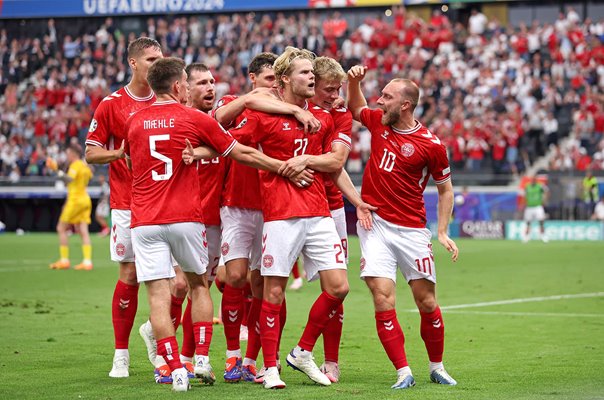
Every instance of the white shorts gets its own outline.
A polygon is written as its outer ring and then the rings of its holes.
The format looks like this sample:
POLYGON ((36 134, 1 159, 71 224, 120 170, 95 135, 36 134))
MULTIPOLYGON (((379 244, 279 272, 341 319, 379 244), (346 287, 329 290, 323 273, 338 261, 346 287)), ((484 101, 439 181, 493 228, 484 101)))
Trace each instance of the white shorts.
POLYGON ((372 212, 373 220, 372 229, 368 231, 364 229, 357 222, 357 230, 360 241, 362 256, 360 262, 360 278, 371 277, 379 277, 388 278, 396 282, 397 266, 407 281, 419 279, 425 279, 436 283, 436 273, 431 241, 431 233, 429 229, 423 228, 408 228, 388 222, 372 212))
POLYGON ((221 253, 225 263, 235 259, 239 259, 244 258, 249 259, 249 268, 252 270, 260 268, 260 263, 261 257, 263 217, 261 211, 241 208, 223 206, 220 211, 222 227, 222 240, 221 253))
POLYGON ((533 207, 526 207, 524 211, 524 219, 526 222, 537 221, 544 221, 545 219, 545 212, 543 206, 537 206, 533 207))
POLYGON ((293 266, 300 253, 304 255, 303 264, 308 281, 319 279, 319 271, 338 269, 346 269, 345 255, 332 218, 326 217, 312 217, 308 218, 298 218, 266 222, 263 231, 263 252, 261 274, 265 276, 289 277, 293 266))
POLYGON ((339 235, 343 250, 344 250, 346 265, 349 262, 348 257, 348 242, 347 229, 346 216, 344 207, 331 211, 331 215, 334 221, 338 235, 339 235))
POLYGON ((207 248, 203 245, 202 240, 205 230, 204 224, 197 222, 184 222, 171 224, 140 226, 132 229, 132 239, 136 256, 136 270, 138 282, 173 278, 175 275, 172 260, 172 255, 184 272, 190 272, 200 275, 205 274, 208 264, 208 257, 207 248))
POLYGON ((131 210, 123 210, 113 209, 111 212, 111 219, 112 227, 110 235, 110 248, 111 260, 117 262, 135 262, 135 255, 132 244, 131 231, 130 227, 131 221, 131 210))
POLYGON ((214 281, 216 276, 217 270, 221 256, 220 252, 221 250, 221 230, 220 226, 215 225, 206 226, 206 237, 208 256, 208 273, 207 277, 209 281, 214 281))
POLYGON ((100 217, 102 218, 106 218, 109 216, 110 210, 109 202, 104 200, 100 201, 99 202, 95 210, 95 214, 100 217))

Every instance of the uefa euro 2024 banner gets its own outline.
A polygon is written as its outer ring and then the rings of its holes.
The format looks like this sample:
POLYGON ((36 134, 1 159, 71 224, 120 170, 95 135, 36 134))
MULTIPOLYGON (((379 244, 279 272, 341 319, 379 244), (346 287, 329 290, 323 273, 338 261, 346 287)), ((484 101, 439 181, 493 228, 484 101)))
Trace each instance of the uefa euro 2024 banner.
POLYGON ((207 12, 232 11, 250 11, 284 9, 325 8, 334 7, 363 6, 379 6, 401 4, 410 0, 280 0, 276 2, 269 0, 131 0, 0 0, 0 19, 19 18, 54 17, 110 16, 119 16, 141 14, 197 14, 207 12))

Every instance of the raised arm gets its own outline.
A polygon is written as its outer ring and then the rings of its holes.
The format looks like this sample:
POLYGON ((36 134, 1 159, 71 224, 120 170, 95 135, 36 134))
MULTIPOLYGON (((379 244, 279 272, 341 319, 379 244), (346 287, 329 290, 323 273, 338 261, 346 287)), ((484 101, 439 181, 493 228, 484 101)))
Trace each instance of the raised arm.
POLYGON ((447 229, 451 216, 453 207, 454 193, 452 184, 450 179, 441 184, 437 184, 438 194, 438 240, 452 255, 452 260, 457 261, 459 251, 454 241, 450 239, 447 233, 447 229))
POLYGON ((356 65, 351 68, 348 72, 348 85, 347 98, 348 108, 356 121, 360 121, 360 113, 363 108, 368 106, 366 100, 361 90, 360 83, 364 79, 367 69, 367 67, 356 65))

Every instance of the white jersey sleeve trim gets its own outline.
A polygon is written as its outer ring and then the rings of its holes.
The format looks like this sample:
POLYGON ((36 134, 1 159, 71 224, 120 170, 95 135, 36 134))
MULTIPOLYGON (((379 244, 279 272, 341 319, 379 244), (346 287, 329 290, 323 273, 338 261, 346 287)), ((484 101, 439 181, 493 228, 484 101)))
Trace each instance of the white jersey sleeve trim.
POLYGON ((438 185, 445 183, 450 180, 451 180, 451 176, 448 176, 448 177, 442 180, 436 181, 434 182, 438 185))
POLYGON ((229 147, 220 155, 223 157, 229 156, 228 155, 238 143, 237 140, 233 140, 233 141, 229 147))
POLYGON ((91 145, 105 148, 105 145, 97 141, 96 141, 89 139, 87 140, 86 140, 85 144, 88 145, 90 144, 91 145))

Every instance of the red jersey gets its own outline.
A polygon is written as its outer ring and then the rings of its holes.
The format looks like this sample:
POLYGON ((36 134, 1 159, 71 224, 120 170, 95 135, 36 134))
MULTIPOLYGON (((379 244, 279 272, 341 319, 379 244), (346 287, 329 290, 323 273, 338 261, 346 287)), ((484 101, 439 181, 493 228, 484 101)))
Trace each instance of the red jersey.
MULTIPOLYGON (((330 112, 334 125, 334 135, 331 143, 337 143, 346 145, 351 151, 352 147, 351 130, 352 132, 352 114, 347 108, 343 107, 337 109, 332 108, 330 112)), ((324 180, 326 193, 330 210, 335 210, 344 207, 344 203, 341 192, 328 174, 324 174, 324 180)))
MULTIPOLYGON (((314 116, 322 123, 319 131, 314 133, 305 133, 303 127, 293 116, 287 115, 271 114, 255 111, 248 111, 245 118, 232 131, 235 137, 252 138, 267 156, 284 161, 301 154, 322 155, 326 149, 330 149, 333 136, 333 121, 328 111, 322 110, 314 116)), ((315 175, 315 182, 307 188, 300 188, 288 179, 267 171, 259 171, 260 187, 263 200, 263 212, 264 222, 294 218, 325 216, 330 216, 323 180, 321 174, 315 175)))
POLYGON ((416 121, 416 126, 408 130, 400 130, 381 124, 383 111, 366 108, 361 111, 361 122, 371 131, 371 153, 363 176, 362 193, 363 201, 377 207, 376 213, 385 220, 398 225, 415 228, 423 228, 426 224, 426 216, 423 196, 430 174, 438 185, 450 180, 450 169, 444 144, 426 128, 416 121))
MULTIPOLYGON (((126 86, 124 87, 104 98, 97 108, 92 119, 86 141, 86 145, 102 147, 109 150, 118 149, 127 135, 125 124, 130 115, 141 109, 151 105, 156 99, 153 93, 145 98, 140 98, 133 95, 126 86)), ((129 210, 131 201, 132 175, 123 158, 109 163, 110 205, 111 209, 129 210)))
MULTIPOLYGON (((222 206, 236 207, 240 208, 258 210, 262 210, 262 201, 260 193, 259 171, 255 168, 238 163, 228 159, 227 161, 227 173, 224 180, 224 186, 221 203, 222 206)), ((253 142, 253 137, 238 137, 238 132, 235 128, 231 133, 242 144, 252 147, 257 148, 257 144, 253 142)), ((229 103, 237 98, 237 96, 227 95, 218 102, 217 107, 213 112, 214 117, 216 110, 229 103)), ((237 127, 246 117, 248 111, 246 110, 230 125, 237 127)))
POLYGON ((184 222, 202 222, 201 203, 201 194, 198 173, 195 165, 185 165, 182 159, 182 151, 185 147, 185 138, 195 147, 206 144, 217 150, 222 156, 226 156, 237 143, 219 124, 205 113, 180 104, 175 101, 161 101, 140 111, 129 118, 126 124, 127 138, 126 152, 132 157, 132 183, 131 228, 146 225, 157 225, 184 222))
POLYGON ((232 160, 219 157, 209 160, 200 160, 197 164, 199 182, 201 198, 201 204, 202 222, 207 226, 216 225, 220 226, 220 212, 221 198, 223 187, 224 179, 227 172, 226 164, 232 160))

